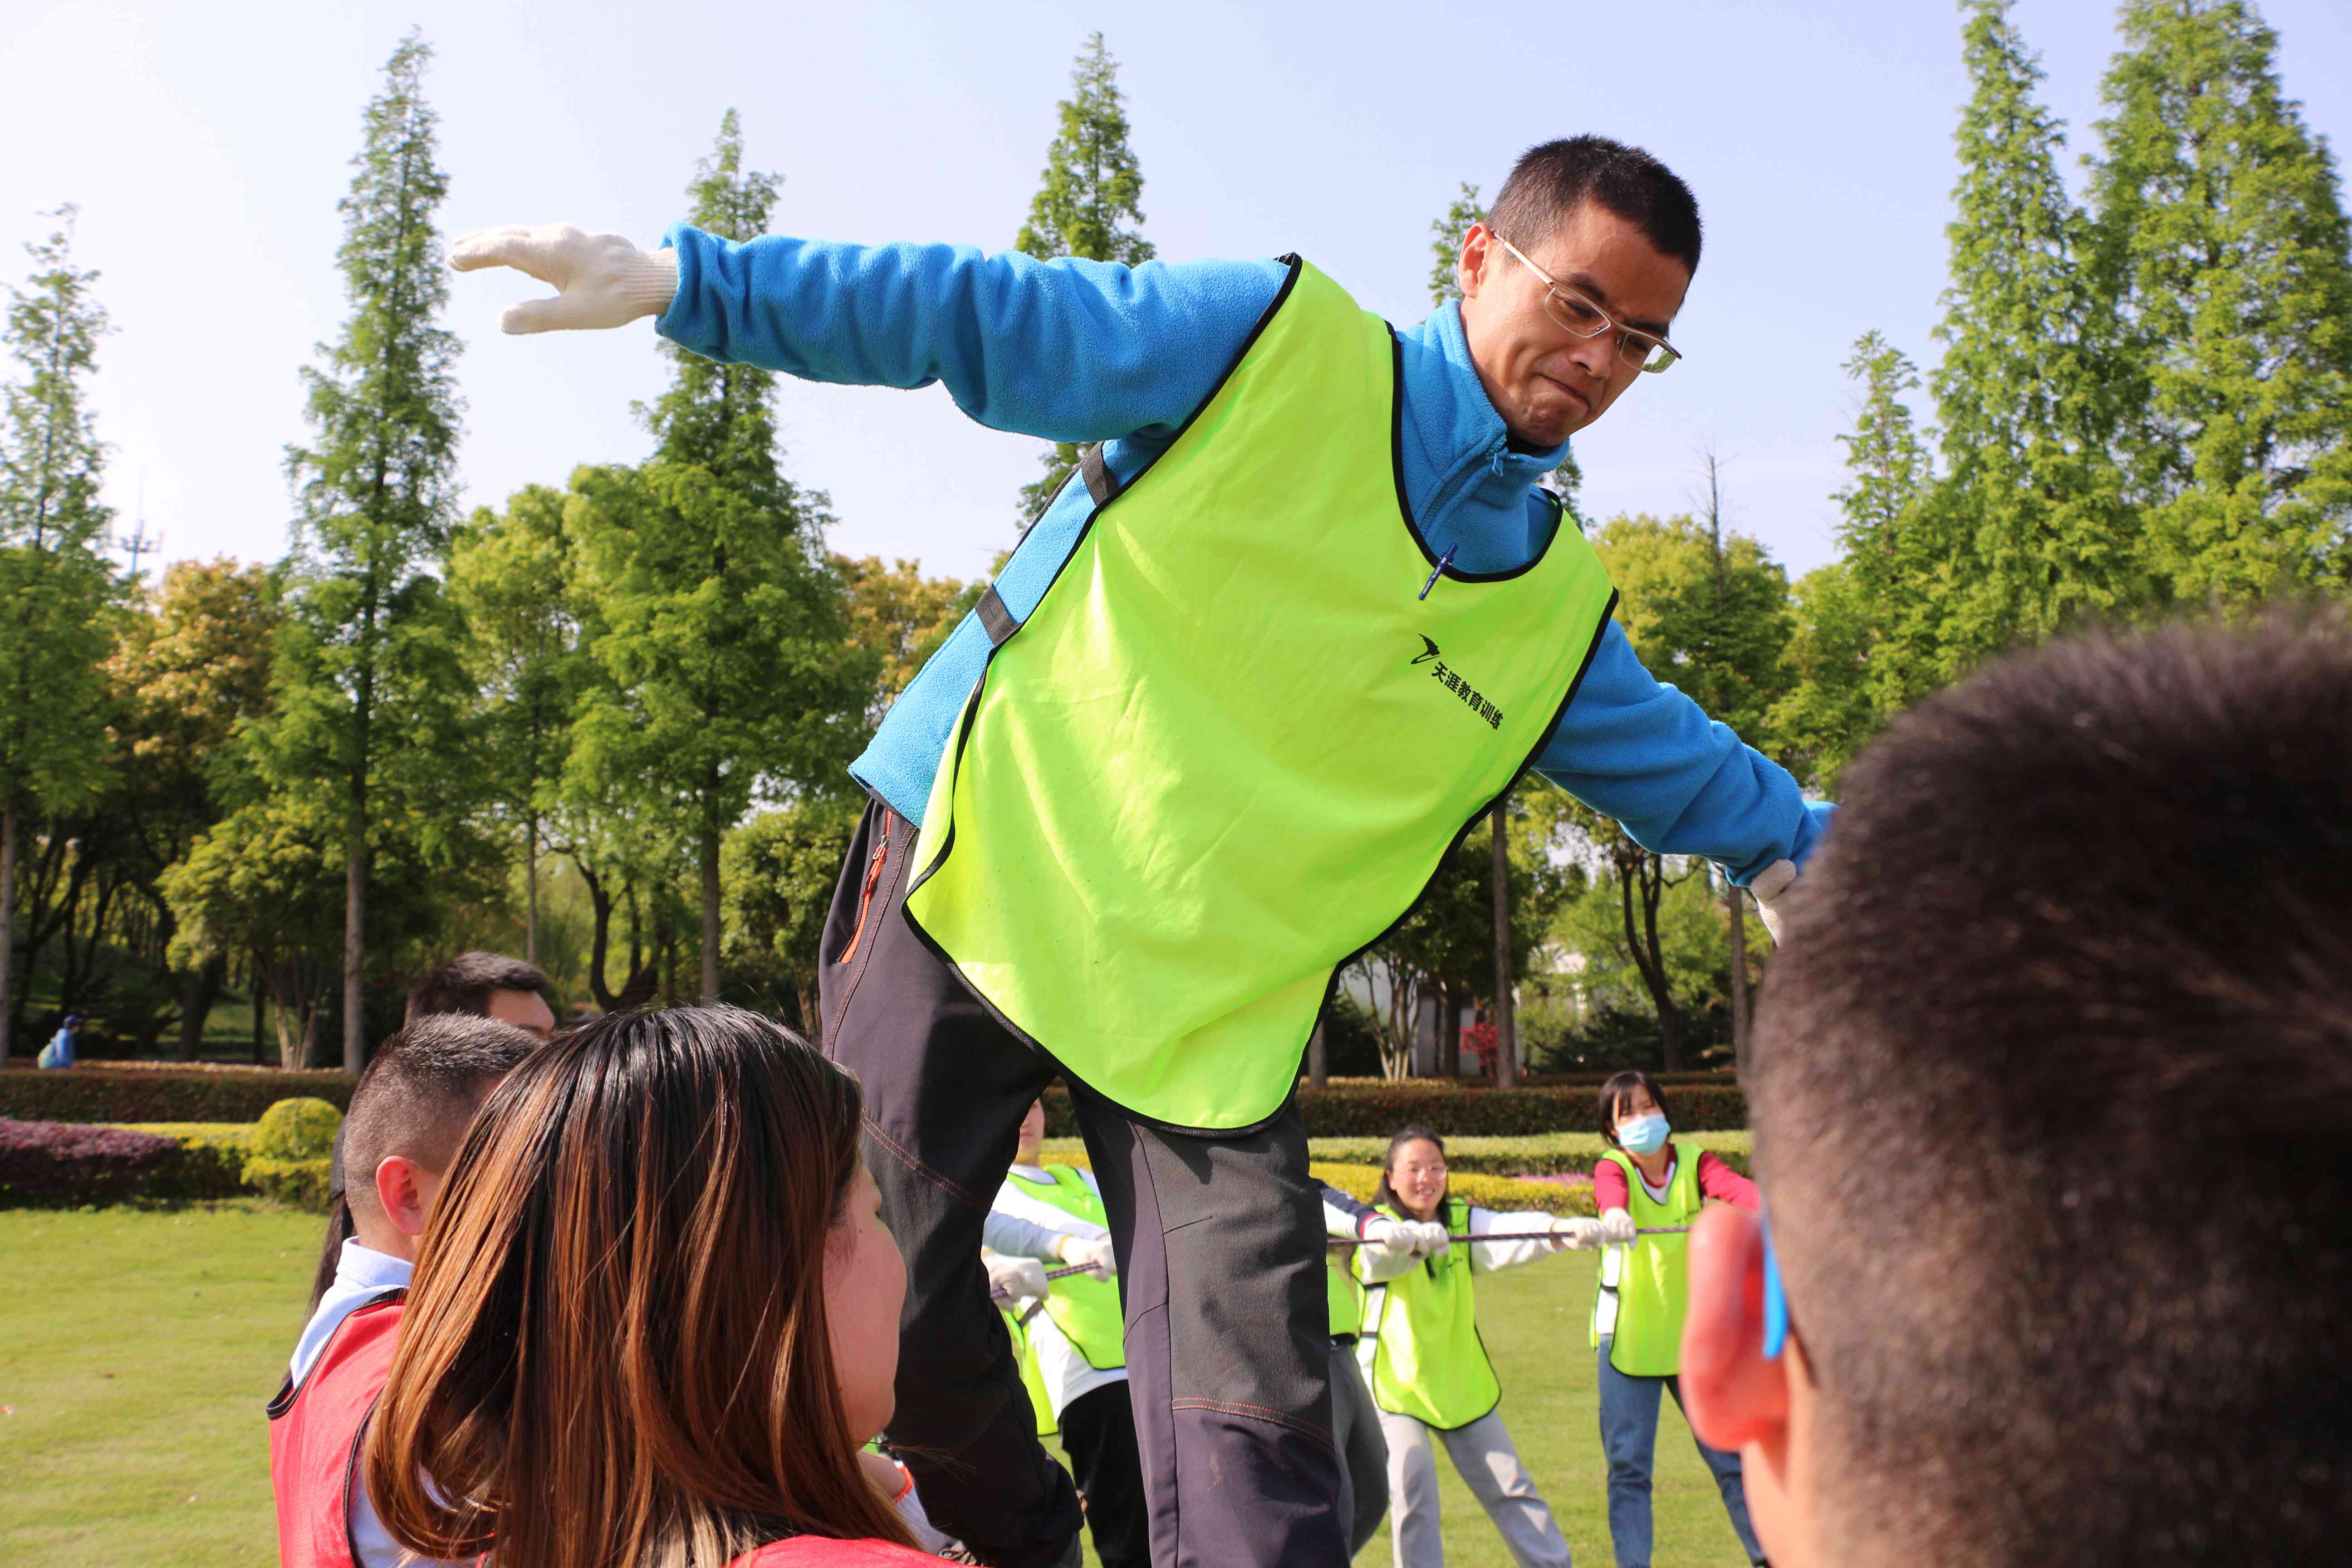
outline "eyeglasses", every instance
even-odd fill
[[[1554,279],[1497,233],[1494,239],[1548,285],[1543,305],[1549,318],[1576,337],[1590,339],[1612,331],[1617,334],[1617,355],[1626,364],[1649,374],[1662,374],[1683,356],[1662,337],[1617,323],[1602,308],[1571,286]]]

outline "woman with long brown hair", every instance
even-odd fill
[[[729,1007],[607,1016],[549,1046],[509,1075],[473,1124],[424,1241],[397,1355],[370,1433],[365,1480],[383,1521],[401,1542],[429,1559],[488,1556],[494,1568],[806,1568],[923,1563],[888,1502],[864,1477],[856,1452],[891,1415],[904,1268],[856,1151],[861,1100],[856,1081],[775,1024]]]

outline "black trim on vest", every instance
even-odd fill
[[[1112,500],[1118,488],[1107,468],[1101,442],[1086,447],[1080,457],[1078,468],[1088,493],[1097,508]]]
[[[988,636],[992,648],[1003,645],[1018,628],[1019,624],[1013,617],[992,583],[984,591],[976,605],[974,612]]]
[[[1402,455],[1402,340],[1391,324],[1384,322],[1390,332],[1392,362],[1391,439],[1392,479],[1397,506],[1410,534],[1427,564],[1445,579],[1465,583],[1486,583],[1510,580],[1529,572],[1545,560],[1558,536],[1559,523],[1565,521],[1565,506],[1555,497],[1556,514],[1554,532],[1543,549],[1520,566],[1501,572],[1474,573],[1457,569],[1447,561],[1441,568],[1441,555],[1431,549],[1410,503],[1404,479]]]
[[[395,1287],[380,1291],[353,1306],[338,1323],[336,1329],[303,1376],[301,1384],[295,1384],[290,1367],[278,1392],[265,1406],[267,1417],[273,1422],[287,1414],[326,1357],[326,1352],[349,1320],[360,1313],[392,1302],[404,1300],[407,1291],[406,1287]]]

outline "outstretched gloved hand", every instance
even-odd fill
[[[1402,1222],[1403,1228],[1412,1234],[1414,1255],[1424,1258],[1439,1256],[1448,1251],[1451,1244],[1450,1237],[1444,1224],[1434,1221]]]
[[[677,263],[674,250],[643,251],[620,234],[589,232],[571,224],[478,229],[460,237],[451,247],[451,267],[461,272],[493,267],[511,267],[558,289],[558,295],[509,306],[500,316],[500,331],[513,335],[554,330],[610,329],[667,309],[677,289]]]
[[[1553,1219],[1550,1228],[1558,1239],[1570,1250],[1587,1250],[1601,1245],[1602,1238],[1602,1228],[1600,1220],[1583,1216],[1566,1216]]]
[[[1108,1237],[1085,1237],[1071,1236],[1064,1238],[1056,1247],[1066,1264],[1087,1266],[1091,1279],[1106,1282],[1116,1277],[1118,1271],[1113,1245]]]
[[[1033,1258],[1004,1256],[992,1253],[982,1256],[992,1294],[1001,1291],[1016,1300],[1043,1298],[1048,1293],[1049,1286],[1043,1265]]]
[[[1613,1208],[1600,1218],[1600,1239],[1603,1245],[1630,1245],[1637,1239],[1638,1234],[1636,1226],[1629,1211],[1622,1208]]]
[[[1408,1224],[1382,1216],[1368,1220],[1362,1227],[1361,1237],[1363,1245],[1359,1253],[1378,1261],[1386,1262],[1408,1260],[1417,1255],[1414,1237]]]
[[[1774,862],[1757,874],[1748,885],[1748,891],[1755,897],[1759,915],[1776,947],[1781,943],[1785,915],[1775,903],[1796,880],[1797,871],[1793,861],[1782,859]]]

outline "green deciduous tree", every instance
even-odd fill
[[[984,584],[923,575],[919,562],[898,560],[887,565],[879,557],[854,558],[835,554],[831,564],[845,584],[848,636],[852,645],[879,657],[869,718],[875,723],[976,603]]]
[[[526,884],[525,957],[538,963],[540,858],[547,819],[554,809],[571,744],[571,727],[583,680],[579,617],[572,603],[572,565],[564,493],[541,486],[529,486],[510,497],[503,512],[479,508],[459,531],[450,555],[448,584],[451,599],[464,618],[467,665],[484,704],[482,748],[493,795],[520,834]]]
[[[572,789],[675,820],[699,871],[702,999],[719,998],[722,916],[721,842],[755,798],[837,788],[842,767],[862,739],[875,659],[845,640],[841,588],[824,552],[825,498],[796,488],[782,470],[771,372],[702,359],[674,348],[671,388],[641,414],[657,442],[655,457],[640,469],[584,469],[573,479],[580,598],[596,605],[596,630],[587,647],[601,677],[583,698],[573,730]],[[730,239],[763,232],[778,179],[745,169],[740,121],[731,110],[689,190],[696,226]]]
[[[1091,35],[1072,68],[1072,96],[1058,105],[1058,132],[1049,146],[1040,186],[1013,248],[1043,260],[1066,257],[1136,266],[1153,258],[1154,247],[1140,236],[1142,179],[1138,160],[1127,142],[1129,128],[1116,68],[1099,32]],[[1023,519],[1039,515],[1078,462],[1078,447],[1059,442],[1040,457],[1045,476],[1021,489]]]
[[[338,258],[352,309],[338,342],[320,345],[320,363],[305,373],[312,444],[289,448],[288,469],[297,487],[296,547],[288,565],[290,617],[278,648],[276,704],[254,754],[273,790],[299,800],[294,816],[331,822],[345,861],[344,942],[341,975],[343,1060],[355,1072],[366,1058],[364,1004],[372,858],[391,832],[428,853],[463,811],[449,809],[469,750],[459,740],[467,689],[459,626],[433,572],[449,539],[459,413],[452,367],[460,345],[435,323],[447,290],[434,215],[447,188],[436,159],[436,115],[421,93],[430,49],[413,30],[388,58],[383,90],[367,104]]]
[[[760,812],[729,834],[723,850],[727,953],[731,973],[762,994],[768,1008],[793,1018],[805,1035],[820,1039],[824,1026],[817,1007],[821,935],[833,891],[857,825],[860,808],[851,800],[813,795],[781,809]]]
[[[2247,599],[2286,587],[2341,584],[2347,576],[2347,522],[2352,520],[2352,257],[2333,156],[2283,93],[2274,65],[2277,37],[2243,0],[2126,0],[2119,20],[2123,44],[2105,79],[2104,151],[2092,168],[2103,286],[2124,297],[2145,401],[2127,444],[2137,496],[2147,505],[2154,567],[2181,599]]]
[[[2136,523],[2111,450],[2130,378],[2117,352],[2116,312],[2086,266],[2090,231],[2058,174],[2063,126],[2034,97],[2042,71],[2009,17],[2010,0],[1969,0],[1962,58],[1973,89],[1955,137],[1960,169],[1943,315],[1936,332],[1947,348],[1931,378],[1940,422],[1945,473],[1933,489],[1926,521],[1958,575],[1936,597],[1941,679],[1948,679],[2018,642],[2036,641],[2084,613],[2112,614],[2145,598]]]
[[[89,293],[98,274],[75,267],[71,247],[72,207],[58,210],[59,230],[26,248],[36,265],[26,284],[13,290],[4,340],[16,374],[6,385],[0,433],[0,1061],[5,1061],[22,997],[13,994],[18,869],[27,804],[38,799],[53,812],[73,813],[92,798],[99,786],[107,682],[100,668],[114,631],[110,611],[121,587],[101,553],[110,513],[98,497],[104,454],[86,398],[99,340],[109,329],[105,313]]]
[[[1465,181],[1444,214],[1431,224],[1433,262],[1428,284],[1433,304],[1461,299],[1458,273],[1462,249],[1471,226],[1486,222],[1487,211],[1480,200],[1479,187]]]

